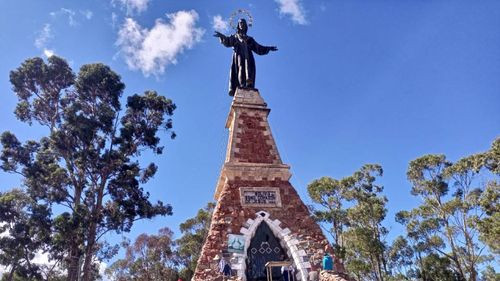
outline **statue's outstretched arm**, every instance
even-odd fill
[[[232,37],[225,36],[225,35],[217,31],[216,30],[213,36],[216,37],[218,37],[223,45],[227,47],[232,47],[234,44]]]
[[[261,55],[265,55],[269,53],[271,51],[276,51],[278,50],[276,46],[265,46],[258,44],[252,37],[252,49],[256,54]]]

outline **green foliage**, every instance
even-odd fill
[[[389,247],[385,242],[385,237],[388,231],[382,224],[387,211],[385,207],[387,200],[381,193],[383,188],[375,184],[376,177],[382,175],[382,168],[377,165],[366,165],[352,176],[340,180],[324,177],[314,181],[307,187],[311,199],[320,206],[313,209],[314,217],[325,226],[331,235],[336,257],[342,259],[348,272],[358,280],[414,280],[431,281],[498,280],[498,274],[487,264],[494,259],[498,259],[500,230],[500,187],[498,179],[500,172],[500,138],[493,142],[490,150],[462,158],[455,162],[448,161],[444,155],[426,155],[410,162],[407,176],[412,185],[411,194],[421,199],[421,204],[412,210],[404,210],[396,213],[396,221],[406,226],[406,236],[397,236]],[[479,270],[485,268],[480,279]]]
[[[126,249],[125,258],[115,261],[111,266],[106,269],[106,274],[110,279],[118,281],[149,280],[178,281],[177,266],[179,262],[174,251],[174,243],[172,239],[173,233],[169,228],[161,228],[157,235],[140,234],[132,245],[127,242],[124,243],[124,248]]]
[[[205,240],[208,234],[209,229],[213,212],[215,207],[215,203],[210,202],[204,208],[199,210],[196,216],[187,220],[180,225],[180,228],[182,235],[176,242],[178,246],[177,251],[183,267],[180,272],[180,277],[184,280],[191,280],[195,270],[198,259],[200,255]]]
[[[478,271],[480,265],[491,260],[491,256],[485,252],[487,246],[491,253],[498,253],[500,232],[499,217],[498,213],[500,193],[497,181],[498,177],[498,164],[500,160],[499,145],[500,140],[495,140],[490,151],[465,157],[453,163],[447,160],[444,155],[426,155],[410,162],[407,174],[408,178],[412,184],[412,194],[421,198],[422,204],[416,208],[409,211],[401,211],[396,216],[396,220],[406,226],[408,237],[412,242],[412,247],[416,254],[416,265],[419,276],[425,280],[479,280]]]
[[[173,139],[171,116],[176,107],[170,100],[153,91],[147,91],[143,94],[129,96],[124,111],[120,102],[125,85],[121,81],[120,76],[101,63],[83,65],[78,74],[74,74],[64,59],[52,55],[46,64],[41,58],[28,59],[18,68],[10,73],[10,81],[19,100],[15,112],[18,119],[31,125],[35,122],[48,128],[47,136],[37,141],[31,140],[22,144],[11,132],[4,132],[0,138],[2,149],[0,156],[0,168],[7,172],[20,174],[23,178],[23,189],[26,196],[24,207],[20,207],[20,212],[26,219],[7,223],[11,235],[21,228],[30,231],[33,226],[25,227],[25,221],[42,221],[51,235],[40,242],[37,236],[26,242],[33,253],[37,250],[49,253],[53,260],[62,264],[68,270],[68,280],[77,280],[81,260],[83,260],[83,281],[95,279],[96,266],[95,259],[111,254],[99,240],[101,236],[110,231],[120,232],[129,231],[136,219],[151,218],[157,215],[171,215],[171,207],[160,202],[153,203],[148,200],[149,194],[140,187],[153,177],[158,168],[153,162],[143,167],[138,160],[143,151],[150,150],[156,154],[162,154],[163,148],[160,144],[159,131],[168,131]],[[26,262],[31,256],[0,262],[6,265],[18,264],[23,267],[15,270],[17,274],[30,269]],[[5,199],[0,204],[7,204],[4,208],[9,208],[9,200]],[[2,218],[2,222],[8,222],[8,218]],[[51,214],[57,208],[57,213]]]
[[[407,276],[408,273],[412,271],[412,267],[414,263],[414,257],[415,253],[414,250],[409,243],[406,238],[402,236],[399,236],[393,240],[391,247],[388,248],[387,253],[388,264],[390,269],[392,269],[392,273],[397,277],[402,280],[410,280]]]
[[[491,266],[487,266],[483,272],[482,271],[482,276],[484,281],[496,281],[500,280],[500,273],[496,273],[495,269]]]
[[[177,281],[177,277],[183,280],[191,280],[195,270],[197,262],[201,252],[202,247],[207,236],[213,211],[215,207],[215,203],[208,203],[207,206],[199,210],[196,216],[188,219],[180,225],[182,236],[173,242],[172,237],[172,232],[167,228],[160,229],[158,235],[151,235],[143,234],[139,235],[132,246],[129,241],[124,241],[121,246],[126,250],[125,258],[115,261],[106,271],[106,275],[113,280],[121,281],[144,280],[170,280]]]
[[[308,185],[308,192],[314,202],[320,204],[321,208],[313,210],[314,215],[317,220],[329,226],[328,230],[333,239],[333,244],[337,257],[343,259],[348,272],[352,274],[361,280],[383,280],[387,272],[387,264],[385,253],[387,247],[384,240],[388,230],[382,224],[387,212],[385,206],[387,199],[379,194],[384,190],[382,186],[375,184],[376,178],[382,175],[383,171],[380,165],[370,164],[364,166],[351,176],[338,180],[326,177],[314,181]]]
[[[2,223],[0,226],[0,233],[4,233],[0,238],[0,264],[7,266],[9,271],[4,277],[7,280],[20,280],[25,279],[38,280],[42,280],[41,265],[32,262],[35,256],[37,250],[41,248],[50,241],[50,222],[47,218],[49,210],[45,206],[37,204],[26,194],[22,190],[14,189],[0,194],[0,220]]]
[[[498,182],[489,182],[480,199],[480,205],[485,214],[482,218],[477,218],[477,226],[480,234],[479,239],[489,247],[492,253],[500,254],[500,239],[499,241],[500,234],[500,186]]]
[[[484,190],[480,197],[478,199],[481,209],[484,213],[482,217],[477,216],[476,220],[480,235],[480,240],[488,246],[491,252],[497,255],[500,254],[500,240],[497,238],[500,237],[500,185],[498,178],[500,175],[500,137],[493,142],[490,150],[484,154],[484,161],[483,163],[485,168],[493,173],[497,178],[493,180],[488,181]]]
[[[416,272],[416,277],[424,281],[439,281],[456,281],[463,280],[458,277],[451,268],[450,259],[444,257],[440,257],[438,254],[432,253],[422,258],[420,268]]]

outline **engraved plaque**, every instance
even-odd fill
[[[281,203],[280,192],[279,188],[275,187],[241,187],[240,190],[241,202],[242,206],[257,207],[281,207]]]

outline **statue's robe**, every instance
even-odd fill
[[[229,90],[229,95],[233,96],[235,92],[236,88],[254,88],[256,72],[255,61],[253,56],[253,52],[259,55],[265,55],[273,48],[271,47],[263,46],[259,44],[251,37],[244,34],[237,33],[230,36],[224,36],[220,37],[220,41],[224,46],[233,48],[232,64],[230,69]]]

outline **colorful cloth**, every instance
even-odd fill
[[[327,254],[325,254],[325,256],[323,258],[323,262],[322,262],[324,271],[325,270],[333,270],[333,260],[331,256]]]

